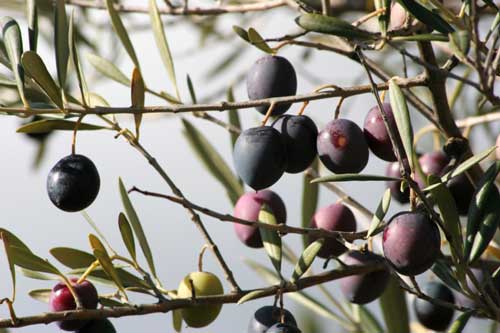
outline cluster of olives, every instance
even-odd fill
[[[93,333],[97,332],[104,333],[117,333],[111,322],[107,319],[98,319],[96,320],[65,320],[57,322],[58,326],[65,331],[74,331],[80,333]],[[67,285],[61,282],[55,285],[51,291],[49,302],[50,311],[68,311],[76,309],[76,303],[74,298]],[[74,278],[70,280],[72,288],[77,295],[83,308],[86,309],[96,309],[98,304],[98,294],[96,289],[92,283],[86,280],[79,282]]]

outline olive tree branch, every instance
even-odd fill
[[[339,97],[345,98],[367,93],[371,92],[371,85],[358,85],[360,86],[343,87],[331,90],[298,95],[234,102],[222,102],[210,104],[177,105],[159,106],[146,106],[142,108],[136,107],[101,107],[103,106],[84,108],[80,107],[70,106],[65,109],[66,113],[75,115],[86,114],[104,115],[109,114],[144,114],[167,113],[180,113],[210,111],[223,111],[241,109],[247,109],[259,106],[268,106],[272,103],[278,104],[285,104]],[[15,114],[39,115],[44,114],[59,114],[63,111],[56,109],[32,109],[8,107],[0,107],[0,112]],[[420,86],[425,86],[426,80],[425,76],[420,75],[412,78],[400,78],[397,82],[400,87],[405,88]],[[377,90],[388,90],[388,83],[381,83],[377,85]]]
[[[108,318],[115,318],[129,316],[145,315],[155,313],[165,313],[177,309],[190,307],[202,304],[221,304],[236,303],[244,296],[251,292],[259,291],[258,295],[255,299],[273,296],[279,291],[286,293],[295,292],[321,284],[339,279],[348,276],[360,274],[367,274],[384,268],[386,263],[378,262],[373,264],[342,267],[337,269],[331,270],[315,275],[301,278],[294,283],[276,284],[263,288],[247,290],[241,290],[237,292],[216,296],[200,296],[195,299],[189,298],[169,300],[160,303],[135,305],[116,307],[105,307],[101,309],[93,310],[86,309],[58,312],[45,313],[32,316],[18,317],[16,323],[9,319],[4,319],[0,320],[0,328],[8,328],[21,327],[39,324],[47,324],[58,321],[79,319],[84,320]]]

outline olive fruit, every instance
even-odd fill
[[[297,88],[297,79],[295,71],[291,63],[285,58],[278,56],[267,55],[257,60],[248,72],[246,80],[247,91],[249,99],[252,100],[295,95]],[[278,104],[273,110],[272,115],[281,115],[290,108],[291,104]],[[265,114],[269,106],[260,106],[256,108],[260,113]]]
[[[286,208],[284,203],[278,194],[270,190],[264,190],[256,192],[249,192],[242,195],[236,203],[234,210],[234,216],[241,219],[251,221],[258,221],[258,217],[263,204],[268,206],[272,211],[276,219],[278,224],[282,224],[286,223]],[[236,236],[246,245],[253,248],[261,248],[263,245],[261,238],[259,229],[256,227],[237,223],[233,223]]]
[[[379,158],[386,161],[393,162],[397,160],[392,144],[379,107],[375,105],[367,114],[364,123],[364,133],[366,141],[371,151]],[[390,104],[386,103],[382,105],[388,121],[391,124],[392,128],[397,128],[394,116]],[[399,135],[395,138],[400,141]]]
[[[389,282],[390,274],[385,262],[384,258],[371,252],[349,251],[343,258],[343,262],[347,265],[372,265],[378,263],[384,263],[384,268],[380,270],[371,272],[367,274],[361,274],[348,276],[340,279],[340,289],[349,302],[357,304],[365,304],[371,302],[381,296]]]
[[[354,122],[346,119],[337,119],[327,123],[326,127],[318,134],[317,143],[318,154],[323,164],[331,171],[338,174],[347,173],[357,173],[363,170],[367,163],[369,155],[368,146],[362,131]]]
[[[267,330],[266,333],[301,333],[301,331],[295,326],[284,323],[276,323]]]
[[[59,281],[53,288],[50,293],[49,304],[50,310],[54,312],[62,311],[75,310],[76,308],[76,303],[74,297],[65,283]],[[91,282],[85,280],[78,284],[78,280],[74,278],[70,280],[73,289],[78,296],[83,308],[88,309],[96,309],[98,304],[98,294],[96,289]],[[58,326],[63,330],[68,331],[75,331],[83,327],[88,322],[84,320],[66,320],[57,322]]]
[[[402,181],[395,180],[393,181],[387,181],[386,184],[389,189],[390,189],[391,195],[395,200],[402,204],[405,204],[409,202],[409,197],[410,193],[409,187],[405,187],[402,192],[401,187]],[[385,174],[389,177],[400,178],[401,176],[399,162],[392,162],[387,165]]]
[[[427,328],[436,331],[444,331],[450,324],[454,314],[454,309],[447,307],[435,304],[423,299],[415,298],[413,305],[415,313],[419,322]],[[434,299],[453,304],[454,302],[454,297],[452,291],[445,285],[439,282],[429,282],[422,289],[423,293]]]
[[[273,123],[272,127],[278,130],[281,134],[285,142],[287,155],[287,166],[285,171],[289,173],[295,173],[302,172],[310,166],[317,154],[316,142],[318,133],[318,129],[314,123],[309,117],[302,115],[297,116],[285,115],[280,117]]]
[[[310,225],[311,228],[317,228],[329,231],[337,231],[352,232],[356,231],[356,219],[350,208],[340,203],[337,203],[321,208],[317,210],[311,220]],[[321,249],[318,253],[318,256],[322,258],[328,258],[331,256],[337,256],[345,252],[347,248],[337,240],[332,238],[327,238],[325,241]],[[311,243],[315,241],[318,237],[310,236],[308,241]]]
[[[116,333],[116,330],[110,320],[106,319],[97,319],[89,321],[83,328],[82,328],[77,331],[77,333]]]
[[[446,167],[450,161],[448,156],[444,152],[440,151],[434,151],[434,152],[423,154],[419,159],[419,163],[422,171],[425,176],[433,175],[436,176],[441,176],[444,172]],[[424,188],[426,183],[420,176],[417,172],[415,179],[420,188]]]
[[[100,186],[100,178],[97,170],[93,162],[85,156],[76,154],[72,154],[65,157],[58,161],[54,167],[49,172],[46,185],[49,197],[53,204],[60,209],[69,212],[74,212],[82,210],[88,207],[96,199]]]
[[[416,212],[403,212],[395,215],[384,229],[382,245],[385,258],[389,261],[397,272],[404,275],[417,275],[422,273],[431,267],[436,260],[440,252],[440,236],[438,228],[434,222],[423,212],[418,211]]]
[[[237,174],[248,185],[255,190],[260,190],[269,187],[279,180],[285,171],[287,160],[286,147],[283,138],[277,130],[268,126],[262,126],[248,129],[242,132],[235,143],[233,153],[233,158]]]
[[[193,297],[192,286],[194,286],[194,291],[195,297],[202,296],[206,296],[219,295],[223,294],[223,287],[217,276],[208,272],[194,272],[187,275],[181,282],[178,288],[177,297],[182,298],[189,298]],[[215,320],[221,311],[222,304],[213,304],[208,305],[198,305],[188,308],[183,308],[181,311],[183,320],[188,326],[198,328],[207,326]]]
[[[457,209],[459,215],[466,216],[470,205],[474,195],[475,189],[473,185],[465,173],[463,173],[455,177],[451,178],[447,184],[447,186],[455,201]]]
[[[249,323],[247,333],[263,333],[267,331],[271,326],[280,322],[280,318],[281,314],[280,308],[273,306],[263,306],[257,310],[252,318]],[[291,312],[286,309],[283,309],[284,315],[284,323],[293,326],[298,326],[295,319]]]

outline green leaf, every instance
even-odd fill
[[[21,63],[21,56],[23,52],[23,45],[21,32],[17,21],[10,17],[3,17],[0,21],[0,25],[2,28],[2,36],[6,54],[10,63],[10,68],[14,74],[20,98],[24,106],[30,106],[25,96],[24,87],[24,69]]]
[[[177,333],[182,331],[182,322],[183,322],[181,309],[176,309],[172,311],[172,324],[174,329]]]
[[[419,34],[404,36],[396,36],[391,38],[392,41],[436,41],[447,42],[449,41],[449,37],[450,36],[442,34],[431,33],[427,34]]]
[[[67,15],[65,9],[65,0],[56,0],[56,4],[54,12],[55,17],[54,22],[54,32],[55,36],[54,40],[55,44],[55,51],[57,70],[59,86],[63,89],[66,83],[67,69],[68,68],[69,52],[68,32]]]
[[[123,303],[111,298],[99,296],[99,303],[105,307],[122,307],[129,306],[129,304]]]
[[[9,247],[9,251],[12,256],[12,260],[15,265],[27,269],[38,272],[48,273],[53,274],[60,275],[60,272],[51,264],[48,261],[37,256],[30,251],[26,249],[10,245]]]
[[[353,304],[353,307],[358,308],[360,324],[364,333],[380,333],[385,332],[381,325],[377,319],[373,314],[366,306]]]
[[[92,264],[96,259],[93,255],[83,251],[71,248],[63,247],[57,247],[50,250],[51,255],[63,265],[72,269],[82,268],[86,268]]]
[[[312,31],[320,33],[329,34],[350,39],[359,40],[363,41],[376,39],[376,35],[364,30],[360,29],[341,19],[331,16],[324,16],[320,14],[303,14],[295,19],[295,21],[299,26],[308,31]]]
[[[479,258],[486,248],[493,237],[500,219],[500,205],[497,203],[500,202],[500,195],[495,185],[495,181],[496,177],[500,171],[500,160],[490,166],[480,180],[469,209],[468,214],[465,243],[464,248],[464,258],[471,262]]]
[[[241,129],[241,124],[237,108],[228,112],[228,120],[231,125],[239,129]],[[230,87],[227,92],[227,98],[228,102],[233,102],[235,101],[232,87]],[[236,133],[230,132],[231,144],[233,148],[235,146],[234,145],[239,135]],[[240,179],[240,184],[242,184]]]
[[[123,241],[126,247],[134,262],[136,262],[136,254],[135,243],[133,235],[133,232],[130,226],[130,224],[125,215],[126,214],[120,213],[119,216],[118,222],[120,231],[122,238]]]
[[[412,170],[415,164],[413,158],[414,160],[413,145],[413,132],[410,119],[409,112],[406,101],[405,97],[401,90],[393,78],[389,82],[389,88],[390,102],[394,115],[398,131],[402,140],[405,152]]]
[[[431,268],[432,272],[448,286],[462,293],[462,289],[459,284],[457,280],[453,277],[453,273],[449,264],[449,263],[441,259],[438,259]]]
[[[106,273],[116,285],[118,288],[122,293],[122,294],[126,296],[126,293],[123,285],[109,257],[109,256],[105,250],[104,251],[96,247],[93,251],[95,257],[98,259],[101,266]]]
[[[259,228],[260,234],[266,251],[274,267],[281,277],[282,250],[281,238],[276,231],[271,230],[263,228]],[[270,207],[265,204],[263,204],[259,213],[258,220],[263,223],[274,225],[277,225],[277,221]]]
[[[258,32],[253,28],[249,28],[248,33],[248,37],[250,41],[250,43],[266,53],[273,54],[274,52],[264,40]]]
[[[111,21],[113,28],[118,36],[121,42],[135,66],[140,70],[140,65],[126,29],[125,28],[119,14],[114,7],[114,3],[113,0],[106,0],[106,5]]]
[[[382,34],[382,36],[386,36],[386,34],[390,24],[390,23],[391,1],[392,0],[374,0],[375,9],[377,10],[381,10],[382,8],[386,8],[385,9],[382,14],[378,15],[378,21],[380,30]]]
[[[453,322],[448,331],[448,333],[461,333],[467,324],[473,313],[471,312],[465,312],[460,314],[458,318]]]
[[[469,170],[470,168],[479,163],[488,157],[491,153],[495,151],[496,147],[497,146],[493,146],[469,158],[463,162],[458,166],[450,172],[449,172],[442,177],[443,182],[447,182],[448,180],[461,174]]]
[[[302,206],[302,222],[301,226],[304,228],[308,228],[312,217],[317,209],[319,193],[319,184],[315,183],[311,184],[307,175],[303,175],[303,180]],[[311,166],[311,168],[317,172],[318,170],[318,159],[316,158]],[[308,244],[309,243],[307,235],[303,235],[302,238],[304,249]]]
[[[346,174],[334,174],[326,176],[313,179],[310,183],[336,182],[357,181],[398,181],[402,178],[398,178],[385,176],[373,175],[348,173]]]
[[[387,213],[388,210],[390,205],[391,199],[391,194],[390,189],[386,189],[382,198],[373,217],[368,231],[366,237],[367,238],[371,237],[374,232],[375,232],[382,222]]]
[[[387,329],[387,333],[410,333],[408,312],[406,300],[404,291],[400,287],[398,282],[395,278],[391,276],[389,283],[379,300]]]
[[[22,248],[28,251],[30,251],[30,250],[26,244],[19,239],[19,238],[9,231],[3,228],[0,228],[0,234],[1,234],[5,235],[8,239],[8,242],[10,246],[14,246],[20,248]]]
[[[462,244],[461,227],[460,220],[457,207],[454,199],[450,191],[444,183],[440,183],[440,178],[433,175],[429,175],[428,180],[430,185],[438,183],[440,184],[430,191],[438,206],[443,223],[445,228],[451,237],[451,248],[455,258],[459,258],[463,250]]]
[[[10,243],[9,233],[3,232],[4,231],[0,232],[0,236],[2,239],[4,247],[4,249],[7,259],[9,265],[9,269],[11,274],[12,290],[12,301],[14,301],[16,296],[16,273],[13,258],[13,256]]]
[[[246,30],[236,25],[233,25],[233,31],[240,37],[247,42],[251,43],[250,42],[250,39]]]
[[[23,54],[21,59],[24,69],[30,77],[32,77],[35,81],[38,84],[51,100],[53,103],[57,105],[60,109],[64,109],[63,104],[58,86],[56,84],[52,78],[41,58],[40,58],[38,54],[32,51],[28,51]]]
[[[27,12],[28,29],[29,45],[29,49],[36,52],[37,48],[38,38],[38,11],[36,3],[36,0],[27,0],[26,4]]]
[[[138,216],[131,202],[127,192],[124,184],[121,178],[119,178],[119,189],[122,201],[126,214],[134,232],[134,233],[138,240],[149,267],[153,276],[157,279],[157,275],[151,250]]]
[[[50,275],[22,268],[20,268],[20,271],[23,276],[33,279],[38,280],[48,281],[55,280],[59,280],[59,277],[52,275]]]
[[[74,131],[76,124],[76,122],[68,120],[58,119],[44,119],[29,123],[18,128],[16,132],[23,133],[47,133],[56,130]],[[110,128],[104,126],[96,125],[85,123],[80,123],[78,129],[79,131],[92,130],[110,130]]]
[[[317,240],[312,243],[304,250],[295,266],[293,274],[291,280],[292,283],[294,283],[305,273],[306,273],[309,268],[312,264],[318,253],[321,249],[323,245],[325,240],[322,238]]]
[[[188,73],[186,76],[186,78],[187,84],[191,99],[193,104],[197,104],[197,99],[193,84],[191,79]]]
[[[84,73],[82,67],[80,63],[76,39],[75,31],[74,14],[74,10],[70,16],[69,29],[68,33],[69,37],[69,45],[70,57],[74,65],[77,76],[78,83],[82,100],[84,105],[90,105],[90,98],[87,84]]]
[[[36,290],[31,290],[28,292],[29,296],[36,300],[41,301],[39,302],[49,303],[50,296],[51,292],[51,289],[34,289]]]
[[[431,28],[445,34],[450,33],[454,31],[453,27],[449,24],[435,12],[431,11],[424,7],[414,0],[395,0],[400,4],[417,19]]]
[[[210,173],[223,185],[232,203],[235,204],[238,199],[244,192],[244,190],[238,179],[221,156],[200,131],[198,131],[187,119],[181,119],[184,126],[184,131],[183,133],[187,139],[190,145]]]
[[[461,59],[465,59],[469,51],[470,47],[470,43],[471,39],[468,31],[464,30],[460,30],[449,34],[449,44],[450,48],[456,56],[457,56]]]
[[[131,106],[138,108],[143,108],[145,101],[145,91],[146,89],[144,81],[140,72],[138,68],[134,68],[132,76],[131,85]],[[136,138],[139,139],[141,120],[142,122],[142,114],[134,114],[135,125],[136,133]]]
[[[128,77],[117,67],[111,62],[96,55],[88,53],[86,57],[90,64],[99,72],[103,75],[121,84],[126,86],[130,86],[130,81]]]
[[[149,0],[149,11],[152,28],[158,50],[159,50],[161,58],[168,73],[170,79],[175,89],[176,93],[177,99],[180,100],[180,96],[178,88],[173,60],[167,39],[165,33],[157,5],[156,0]]]
[[[267,291],[265,290],[255,290],[246,294],[238,300],[237,304],[240,305],[256,298],[258,298],[262,296],[263,295],[267,294]]]

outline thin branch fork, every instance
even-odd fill
[[[285,293],[296,292],[304,289],[352,275],[362,274],[366,274],[383,269],[386,264],[378,262],[373,264],[350,266],[328,271],[315,275],[301,278],[296,283],[276,284],[265,288],[248,290],[217,296],[210,296],[198,297],[194,300],[190,298],[169,300],[164,302],[149,304],[145,304],[117,307],[107,307],[96,310],[79,310],[45,313],[37,315],[24,317],[18,317],[16,323],[9,319],[0,320],[0,328],[6,328],[21,327],[39,324],[47,324],[58,321],[79,319],[84,320],[108,318],[115,318],[129,316],[145,315],[155,313],[165,313],[177,309],[190,307],[202,304],[219,304],[236,303],[244,296],[251,292],[258,291],[260,293],[254,299],[277,295],[278,291]]]
[[[290,96],[235,102],[222,102],[211,104],[178,105],[160,106],[151,106],[142,108],[134,107],[101,107],[83,108],[69,107],[65,109],[66,113],[75,114],[94,114],[98,115],[115,114],[144,114],[167,113],[180,113],[210,111],[222,111],[253,108],[260,106],[268,106],[272,103],[278,104],[285,104],[339,97],[345,98],[371,92],[371,85],[360,85],[326,91]],[[64,111],[56,109],[32,109],[28,110],[24,108],[0,108],[0,112],[4,112],[13,114],[20,113],[33,115],[40,114],[58,114]],[[423,75],[419,75],[412,78],[398,78],[396,82],[402,88],[408,88],[427,85],[426,79]],[[377,90],[388,90],[388,83],[383,82],[377,85]]]
[[[366,235],[368,231],[356,232],[351,232],[329,231],[323,229],[305,228],[294,227],[284,224],[273,225],[256,221],[252,221],[241,219],[229,214],[223,214],[212,210],[208,208],[197,205],[184,198],[181,198],[169,195],[152,192],[142,190],[134,186],[129,192],[137,192],[147,196],[162,198],[199,212],[211,217],[215,218],[223,222],[230,222],[272,230],[276,231],[282,234],[288,233],[314,236],[320,238],[341,238],[349,242],[359,239],[363,239]],[[381,225],[375,233],[383,229],[384,225]]]

